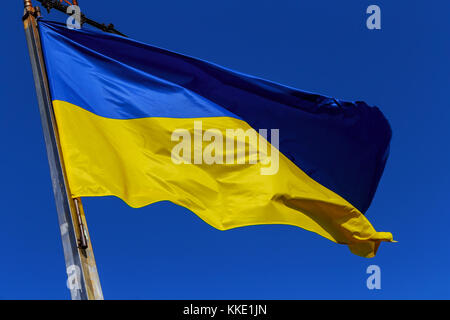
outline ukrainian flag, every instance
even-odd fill
[[[363,214],[368,209],[383,171],[388,154],[391,132],[388,122],[378,108],[369,106],[363,102],[346,102],[302,91],[229,70],[210,63],[148,45],[116,35],[86,30],[69,30],[64,25],[40,19],[38,23],[65,169],[72,197],[117,196],[133,207],[141,207],[159,201],[167,200],[191,210],[207,223],[220,230],[258,224],[289,224],[314,232],[337,243],[347,244],[353,253],[366,257],[374,256],[381,241],[392,241],[391,232],[377,232]],[[246,138],[235,155],[226,147],[227,130],[255,133],[258,139]],[[271,164],[265,161],[280,150],[276,171],[263,173]],[[269,136],[258,129],[279,129],[279,144],[275,145]],[[213,164],[201,160],[206,152],[214,158]],[[188,139],[185,148],[180,148],[183,138]],[[254,146],[257,155],[248,153]],[[195,137],[200,137],[200,144],[195,142]],[[226,137],[220,144],[219,137]]]

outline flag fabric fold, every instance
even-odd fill
[[[90,30],[70,30],[61,24],[40,19],[38,23],[65,168],[72,197],[117,196],[133,207],[141,207],[157,201],[168,200],[189,209],[210,225],[221,230],[257,224],[289,224],[314,232],[337,243],[347,244],[353,253],[366,257],[374,256],[381,241],[393,241],[389,232],[377,232],[364,215],[374,195],[388,156],[391,131],[389,124],[379,109],[362,102],[348,102],[306,92],[229,70],[211,63],[169,51],[119,36]]]

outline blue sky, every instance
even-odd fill
[[[382,244],[375,259],[365,259],[351,254],[347,247],[335,244],[315,234],[291,226],[254,226],[222,232],[212,228],[186,209],[165,202],[134,210],[115,198],[92,198],[83,200],[105,298],[112,299],[411,299],[450,298],[449,255],[448,229],[450,224],[448,209],[450,178],[449,124],[450,106],[448,95],[450,80],[449,2],[442,0],[431,3],[425,1],[299,0],[155,1],[139,8],[139,2],[108,0],[80,1],[81,8],[88,16],[101,22],[113,22],[120,31],[137,40],[214,62],[223,66],[299,88],[347,100],[363,100],[380,108],[391,123],[393,134],[390,158],[371,207],[366,215],[378,231],[391,231],[398,243]],[[2,113],[0,120],[1,168],[0,198],[1,204],[0,259],[0,299],[69,299],[63,254],[31,69],[21,20],[22,0],[3,2],[1,23],[4,44],[0,53]],[[365,27],[366,8],[371,4],[380,5],[382,15],[382,30],[370,31]],[[366,285],[366,269],[371,263],[381,267],[381,290],[367,290]],[[61,21],[66,18],[56,12],[45,17]]]

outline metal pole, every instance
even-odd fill
[[[63,246],[68,278],[67,284],[73,300],[102,300],[103,296],[91,243],[81,200],[77,199],[75,203],[71,196],[66,177],[56,125],[42,50],[36,19],[40,14],[39,8],[34,8],[30,0],[24,0],[24,11],[23,22],[30,56],[44,136],[50,169],[51,176]]]

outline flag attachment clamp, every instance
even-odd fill
[[[78,5],[78,1],[73,0],[71,4],[68,1],[64,0],[65,3],[70,4],[68,5],[64,4],[61,0],[36,0],[41,3],[44,8],[46,8],[48,13],[50,13],[51,9],[54,9],[68,15],[67,10],[69,7],[71,5]],[[82,26],[85,22],[86,23],[105,32],[111,33],[119,35],[126,37],[126,35],[115,29],[114,25],[111,23],[107,25],[104,23],[100,23],[91,19],[87,18],[82,12],[81,14],[81,20],[80,22]]]

